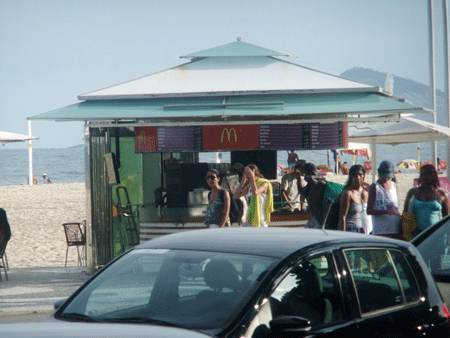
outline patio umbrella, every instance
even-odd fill
[[[39,137],[35,137],[27,135],[0,131],[0,145],[2,144],[14,142],[21,142],[34,139],[36,139]]]
[[[348,154],[353,155],[353,164],[355,164],[355,156],[366,156],[369,161],[372,155],[372,154],[369,148],[370,148],[369,144],[361,143],[354,143],[350,142],[347,149],[342,150],[342,152]]]
[[[403,169],[417,169],[418,167],[418,161],[411,159],[406,159],[397,163],[398,168]]]

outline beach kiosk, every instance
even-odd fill
[[[230,166],[236,162],[257,164],[266,178],[277,181],[276,151],[345,148],[348,142],[348,122],[398,121],[401,113],[423,112],[422,108],[414,106],[385,94],[379,88],[310,69],[284,60],[288,55],[239,41],[184,56],[188,63],[128,82],[78,96],[82,102],[29,118],[35,120],[86,121],[85,137],[86,149],[86,178],[88,211],[87,222],[88,263],[93,269],[103,265],[122,252],[137,243],[170,233],[204,228],[203,222],[207,199],[206,171],[210,168],[216,168],[224,175],[230,175]],[[290,226],[301,227],[310,218],[308,214],[276,211],[269,226]],[[230,163],[201,162],[200,153],[230,151]]]

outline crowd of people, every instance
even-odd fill
[[[336,201],[338,208],[334,221],[338,230],[382,236],[397,239],[404,239],[402,225],[402,213],[398,201],[398,191],[393,163],[383,160],[378,167],[378,179],[370,185],[365,182],[366,171],[363,165],[353,165],[348,170],[347,183],[343,186]],[[211,227],[222,227],[231,226],[229,215],[233,203],[239,202],[241,215],[239,222],[242,226],[267,227],[274,209],[272,185],[261,173],[257,165],[251,164],[241,169],[240,176],[240,183],[233,194],[220,186],[220,174],[215,170],[209,170],[206,177],[211,190],[205,224]],[[280,195],[285,208],[293,213],[309,211],[310,217],[306,225],[307,228],[322,228],[324,223],[322,218],[323,208],[331,206],[323,203],[328,187],[326,177],[319,175],[316,165],[297,158],[290,171],[281,178]],[[418,186],[409,190],[402,211],[413,210],[418,226],[411,235],[413,237],[449,213],[450,203],[446,191],[440,188],[438,173],[434,165],[428,164],[421,167],[418,182]]]

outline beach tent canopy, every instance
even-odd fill
[[[342,121],[398,121],[400,113],[422,113],[430,111],[385,94],[377,87],[349,80],[279,59],[288,55],[239,41],[228,44],[183,56],[189,59],[188,63],[128,82],[78,96],[83,102],[31,117],[31,120],[56,120],[67,121],[74,120],[89,121],[94,125],[112,125],[125,123],[143,126],[147,125],[212,124],[255,123],[331,122]]]
[[[0,131],[0,144],[15,142],[20,142],[29,140],[38,139],[38,137],[35,137],[27,135],[12,133],[8,132]]]
[[[399,122],[377,123],[353,123],[349,125],[349,142],[355,142],[396,145],[406,143],[415,143],[435,141],[445,140],[450,138],[450,128],[438,125],[433,123],[420,120],[402,115]]]

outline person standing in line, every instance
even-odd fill
[[[363,225],[364,213],[364,207],[363,202],[367,202],[368,196],[367,191],[363,189],[363,184],[365,177],[365,170],[363,166],[359,165],[353,165],[349,170],[349,177],[339,198],[339,203],[340,207],[339,214],[339,221],[338,225],[340,230],[359,233],[365,233]]]
[[[214,169],[210,169],[207,173],[206,178],[207,183],[210,187],[211,191],[208,195],[208,203],[209,201],[207,212],[205,218],[205,224],[210,228],[221,228],[230,226],[229,214],[230,210],[230,195],[226,189],[224,189],[219,185],[220,181],[220,176],[218,171]]]
[[[369,191],[367,209],[367,214],[372,216],[372,234],[396,239],[402,239],[401,218],[398,205],[398,195],[397,186],[395,182],[394,167],[392,163],[388,161],[382,161],[379,166],[378,171],[379,177],[377,181],[371,184]]]
[[[293,151],[295,150],[289,150],[288,152],[288,156],[287,163],[288,161],[288,166],[289,170],[292,166],[294,166],[297,161],[299,160],[298,155]]]
[[[305,200],[304,196],[299,192],[298,185],[302,181],[301,179],[302,173],[303,175],[302,169],[306,162],[305,160],[300,160],[296,162],[294,167],[294,171],[290,173],[284,175],[281,180],[280,189],[282,199],[290,208],[291,212],[300,211],[304,211],[304,207],[302,202]]]
[[[305,227],[308,228],[321,228],[322,225],[319,222],[316,217],[322,205],[324,194],[327,186],[326,181],[324,178],[318,176],[318,171],[316,167],[313,163],[308,163],[303,166],[303,171],[306,183],[308,184],[304,187],[300,184],[298,185],[299,190],[305,197],[307,201],[310,212],[310,217]]]
[[[248,204],[248,209],[246,215],[246,219],[242,226],[264,227],[268,227],[268,223],[270,222],[270,216],[273,211],[273,200],[272,185],[268,180],[264,178],[257,166],[253,164],[249,164],[244,170],[241,182],[234,194],[234,198],[238,199],[243,196],[247,196]]]
[[[404,211],[408,211],[410,200],[414,195],[413,206],[412,204],[414,214],[417,222],[417,228],[412,233],[413,238],[428,227],[440,220],[441,216],[443,217],[449,214],[449,199],[445,191],[441,189],[438,174],[436,168],[431,164],[426,164],[420,168],[419,185],[417,188],[413,188],[408,191],[405,201],[404,207]]]

